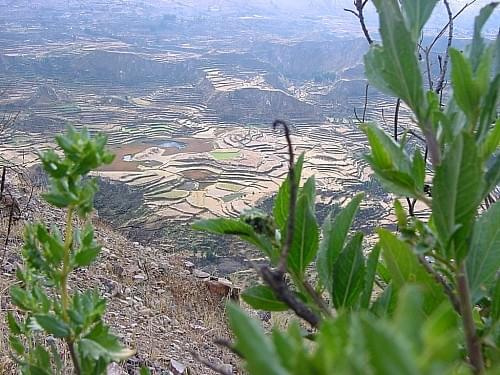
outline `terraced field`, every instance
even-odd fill
[[[34,21],[21,5],[9,8],[10,13],[1,16],[0,37],[0,112],[19,115],[15,127],[0,134],[0,152],[4,158],[28,164],[36,162],[36,153],[54,147],[52,138],[69,124],[108,134],[110,146],[117,156],[114,164],[96,173],[101,177],[127,186],[139,192],[142,200],[140,213],[125,213],[132,219],[125,226],[136,225],[139,220],[155,229],[167,221],[186,223],[200,217],[235,216],[247,209],[265,204],[276,192],[287,171],[287,157],[284,137],[270,128],[272,121],[279,117],[291,123],[295,151],[306,155],[304,178],[316,175],[319,202],[324,207],[329,207],[360,191],[367,192],[360,227],[384,223],[388,217],[390,200],[370,177],[370,171],[362,158],[367,146],[354,115],[391,126],[394,113],[394,102],[371,90],[367,107],[363,109],[365,85],[361,60],[367,44],[362,38],[318,37],[320,31],[331,26],[332,19],[301,19],[282,29],[283,19],[251,17],[243,26],[241,18],[187,18],[175,21],[175,27],[153,31],[149,28],[157,15],[136,16],[148,11],[140,7],[127,9],[117,6],[124,13],[89,21],[79,8],[63,4],[61,9],[47,10],[46,19]],[[399,122],[411,127],[411,119],[403,107]],[[311,30],[311,36],[302,35],[304,29]],[[52,27],[53,21],[58,25],[57,35]]]

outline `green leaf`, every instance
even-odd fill
[[[55,316],[46,314],[37,314],[33,317],[35,317],[37,323],[48,333],[60,338],[68,337],[71,333],[70,328],[63,320]]]
[[[500,145],[500,119],[498,119],[495,124],[491,130],[486,136],[484,141],[480,147],[480,154],[482,159],[486,161],[497,149]],[[498,81],[500,86],[500,75]]]
[[[412,162],[412,174],[414,181],[416,189],[423,192],[423,188],[425,181],[425,162],[419,150],[415,150]]]
[[[368,256],[366,268],[365,275],[364,287],[360,303],[361,307],[367,309],[369,306],[373,290],[375,279],[377,267],[379,260],[381,249],[380,245],[378,243],[372,250]]]
[[[423,160],[419,160],[417,155],[412,163],[403,147],[396,142],[390,136],[377,126],[372,124],[365,124],[362,129],[367,136],[370,145],[371,153],[365,157],[383,186],[389,191],[400,195],[413,197],[417,198],[421,196],[423,187],[422,179],[422,175],[425,175],[425,170],[422,172],[424,165]]]
[[[253,308],[258,310],[273,311],[284,311],[288,310],[288,306],[277,298],[273,291],[269,287],[262,285],[247,288],[242,294],[243,300]]]
[[[356,303],[359,296],[363,289],[365,272],[364,259],[362,248],[363,233],[357,232],[339,256],[334,266],[333,271],[332,302],[337,309],[344,308],[351,308]]]
[[[78,348],[84,358],[85,357],[90,358],[94,360],[98,360],[102,359],[108,362],[114,361],[117,362],[126,359],[135,354],[135,351],[122,347],[117,337],[109,333],[109,327],[105,326],[103,322],[98,322],[86,336],[79,341]]]
[[[30,375],[52,375],[52,374],[43,368],[35,365],[28,365]]]
[[[425,104],[421,74],[417,60],[415,42],[412,32],[408,30],[397,0],[374,0],[373,2],[379,14],[380,34],[382,38],[383,46],[372,45],[369,52],[365,56],[365,66],[367,79],[381,91],[400,98],[413,110],[420,120],[425,110]],[[424,20],[421,16],[414,16],[413,20]]]
[[[425,24],[430,17],[438,1],[438,0],[401,0],[403,14],[406,21],[407,27],[411,32],[413,40],[416,43],[420,39],[422,30]]]
[[[51,368],[50,360],[50,356],[48,352],[40,345],[37,345],[33,352],[36,362],[39,367],[43,369],[47,369]]]
[[[373,370],[373,375],[418,375],[419,373],[417,364],[411,350],[409,343],[397,331],[382,320],[376,320],[369,316],[365,316],[361,321],[365,342],[365,348],[369,356],[369,361]]]
[[[77,267],[85,267],[89,265],[93,262],[100,252],[101,248],[99,247],[96,247],[92,248],[88,248],[80,251],[75,254],[74,261]]]
[[[446,256],[455,258],[457,262],[466,256],[467,247],[466,241],[471,231],[478,206],[481,200],[484,187],[484,183],[482,171],[482,166],[475,141],[471,135],[461,133],[445,154],[441,164],[436,169],[433,190],[433,218],[442,247],[447,251]]]
[[[12,301],[13,304],[24,310],[28,311],[31,309],[32,305],[32,301],[30,297],[27,292],[23,289],[17,286],[14,286],[10,288],[10,294]]]
[[[460,346],[456,343],[464,341],[459,332],[459,317],[449,302],[445,301],[442,305],[437,308],[426,320],[421,331],[421,336],[423,340],[422,350],[418,357],[419,363],[421,363],[421,370],[423,374],[454,374],[456,369],[457,361],[460,357]]]
[[[290,272],[301,277],[304,273],[306,268],[314,259],[318,250],[319,234],[319,228],[314,214],[311,207],[313,203],[307,195],[301,195],[297,202],[293,238],[287,261]]]
[[[294,349],[292,341],[284,332],[280,332],[277,327],[273,327],[271,336],[273,344],[280,359],[281,364],[287,369],[285,370],[293,371],[296,361],[291,354],[293,353]]]
[[[290,183],[288,175],[287,177],[280,187],[275,199],[273,210],[273,215],[275,219],[277,225],[283,234],[284,233],[287,225],[289,208],[290,204]],[[302,153],[295,164],[294,169],[295,182],[298,188],[300,182],[304,160],[304,153]]]
[[[389,284],[383,291],[382,293],[375,301],[372,305],[371,310],[376,316],[381,317],[388,316],[393,311],[395,307],[396,299],[394,288],[392,284]]]
[[[455,100],[458,105],[464,112],[473,124],[476,120],[479,112],[479,106],[481,95],[479,88],[474,80],[472,66],[462,53],[455,49],[451,48],[449,50],[452,66],[451,77],[453,88],[453,93]]]
[[[400,290],[398,298],[398,304],[396,308],[394,319],[394,325],[398,332],[404,336],[413,350],[414,354],[418,354],[422,347],[421,329],[425,319],[425,315],[422,308],[423,304],[423,297],[419,287],[411,284],[407,284]]]
[[[11,347],[17,354],[22,355],[24,354],[25,350],[24,346],[20,339],[18,337],[11,335],[9,335],[9,343]]]
[[[408,283],[414,283],[420,285],[424,294],[424,310],[427,314],[433,311],[445,298],[444,293],[442,289],[427,272],[418,260],[417,256],[413,252],[409,245],[399,239],[394,235],[388,231],[383,229],[378,229],[383,256],[388,270],[391,276],[392,284],[397,292]]]
[[[265,236],[256,234],[252,226],[239,220],[234,219],[216,218],[218,219],[199,220],[192,225],[193,229],[217,234],[236,235],[243,240],[256,246],[272,259],[276,257],[273,253],[272,244]]]
[[[475,19],[473,37],[472,43],[467,47],[468,56],[471,61],[473,70],[476,71],[480,63],[480,60],[484,50],[485,46],[484,40],[481,35],[481,31],[488,20],[497,6],[498,6],[498,2],[492,2],[481,9],[480,13]]]
[[[493,323],[498,322],[500,319],[500,277],[497,277],[496,280],[495,285],[493,289],[492,298],[491,312],[491,316]]]
[[[486,182],[484,190],[483,196],[485,196],[491,192],[500,182],[500,153],[498,153],[493,159],[490,166],[487,171],[485,177]]]
[[[270,375],[287,375],[287,371],[282,367],[278,360],[278,355],[275,350],[269,339],[264,333],[255,320],[250,318],[239,308],[232,304],[228,304],[227,311],[230,325],[234,334],[237,338],[236,349],[243,355],[246,360],[246,364],[249,374],[254,375],[259,375],[263,374]]]
[[[332,219],[331,214],[325,219],[322,230],[323,234],[323,238],[320,244],[319,252],[317,257],[316,264],[318,275],[321,281],[327,288],[331,295],[332,287],[333,268],[338,256],[343,248],[348,233],[360,204],[364,196],[363,194],[358,194],[339,212]]]
[[[498,201],[479,217],[474,226],[474,231],[469,253],[466,259],[466,266],[473,302],[477,302],[492,286],[495,281],[495,277],[500,267],[500,201]]]
[[[17,322],[15,318],[11,312],[8,312],[7,315],[7,319],[8,325],[10,332],[14,335],[18,335],[22,333],[21,328]]]
[[[145,367],[141,367],[139,374],[140,375],[151,375],[151,372],[149,368]]]
[[[400,201],[396,199],[394,202],[395,215],[396,215],[398,227],[401,229],[405,229],[408,225],[408,221],[407,214]]]

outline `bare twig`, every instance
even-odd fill
[[[448,25],[448,31],[449,29],[448,37],[447,46],[444,59],[443,58],[442,63],[440,58],[440,75],[437,81],[435,91],[437,93],[441,93],[445,79],[446,75],[449,58],[449,50],[452,44],[453,34],[454,31],[453,16],[450,5],[448,0],[443,0],[446,8],[449,20]]]
[[[219,374],[224,375],[232,375],[233,373],[225,368],[217,365],[211,361],[200,356],[197,352],[191,350],[191,354],[195,360],[201,363],[209,368],[213,371]]]
[[[395,141],[399,140],[398,139],[398,128],[399,114],[401,102],[401,100],[402,99],[398,98],[396,104],[395,112],[394,117],[394,125],[393,136]]]
[[[355,6],[356,11],[351,9],[345,8],[343,9],[347,12],[351,13],[357,17],[361,26],[363,32],[366,39],[370,45],[373,43],[373,39],[372,39],[366,26],[364,15],[364,9],[368,1],[369,0],[354,0],[353,2],[354,8]]]
[[[294,155],[293,146],[291,140],[289,126],[284,120],[276,120],[273,124],[273,129],[276,129],[279,125],[283,127],[288,147],[289,165],[288,177],[290,189],[290,197],[286,236],[278,266],[279,271],[282,273],[286,272],[287,262],[287,258],[291,248],[293,239],[293,232],[295,224],[295,215],[298,186],[295,175],[294,166]]]
[[[368,94],[369,84],[366,84],[365,89],[364,105],[363,110],[363,115],[362,120],[364,124],[366,117],[367,106],[368,102]]]

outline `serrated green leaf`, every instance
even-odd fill
[[[500,201],[494,204],[478,218],[474,226],[474,230],[469,253],[466,259],[466,266],[473,302],[477,302],[493,285],[495,281],[495,277],[500,268]]]
[[[34,317],[39,325],[48,333],[60,338],[68,337],[71,333],[70,328],[63,320],[53,315],[43,314],[36,314]]]
[[[346,237],[348,233],[360,204],[364,196],[363,194],[358,194],[333,218],[329,215],[325,220],[322,228],[323,236],[317,258],[316,263],[319,278],[331,295],[333,283],[332,281],[334,265],[341,251],[344,247]]]
[[[230,325],[234,334],[237,338],[236,349],[245,357],[247,370],[252,375],[286,375],[287,371],[282,366],[279,362],[277,353],[269,339],[264,333],[255,320],[248,317],[241,309],[234,305],[228,304],[227,311]]]
[[[482,166],[475,141],[472,136],[463,133],[457,137],[445,154],[441,164],[436,169],[433,188],[433,219],[438,233],[442,248],[447,250],[446,256],[453,257],[458,261],[465,257],[467,250],[467,239],[471,231],[478,206],[481,202],[484,185]]]
[[[364,257],[362,251],[362,247],[363,233],[357,232],[338,257],[333,268],[332,302],[337,309],[346,308],[352,308],[363,289],[365,273]]]
[[[258,310],[273,311],[284,311],[288,310],[288,306],[283,302],[277,299],[277,298],[273,291],[269,287],[262,285],[246,288],[245,290],[241,295],[242,299],[253,308]]]

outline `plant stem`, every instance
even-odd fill
[[[69,298],[67,282],[68,277],[70,270],[70,257],[71,249],[73,241],[73,213],[74,209],[70,206],[68,209],[66,224],[64,250],[62,270],[61,285],[61,301],[63,309],[63,316],[65,320],[69,320],[68,319],[67,311],[69,307]]]
[[[469,358],[469,362],[473,369],[474,374],[484,374],[484,362],[481,347],[481,341],[477,334],[475,324],[473,318],[473,308],[472,306],[470,292],[467,275],[464,262],[462,262],[457,273],[457,289],[463,326],[466,338],[467,349]]]
[[[74,208],[70,206],[67,213],[66,224],[64,248],[61,283],[61,294],[62,312],[64,320],[68,321],[69,319],[67,311],[69,307],[68,278],[70,271],[70,258],[73,241],[73,218]],[[79,362],[74,347],[74,339],[70,336],[65,339],[73,364],[75,374],[80,375],[81,373]]]
[[[80,366],[74,348],[74,343],[70,338],[66,339],[66,344],[67,344],[74,367],[74,370],[75,374],[80,375],[81,373]]]

